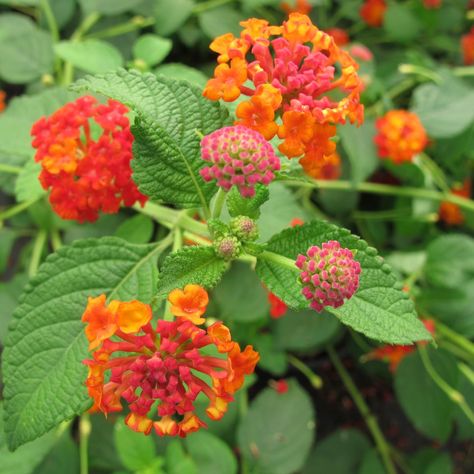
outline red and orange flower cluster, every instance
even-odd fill
[[[97,220],[100,211],[107,213],[116,213],[122,202],[128,207],[138,201],[143,205],[148,198],[139,192],[133,181],[131,167],[133,137],[127,115],[128,109],[118,102],[111,100],[106,104],[98,104],[94,97],[86,96],[65,105],[49,117],[43,117],[33,125],[32,134],[34,138],[32,144],[36,151],[35,160],[41,163],[42,169],[40,181],[44,189],[51,189],[50,201],[56,213],[64,219],[76,220],[80,222]]]
[[[461,46],[463,54],[463,60],[465,65],[474,65],[474,26],[469,30],[471,31],[461,37]]]
[[[347,121],[360,124],[363,120],[363,107],[360,103],[361,81],[357,74],[358,65],[347,52],[339,48],[332,36],[318,29],[305,14],[292,13],[282,26],[271,26],[267,21],[253,18],[242,22],[243,30],[238,38],[229,33],[216,38],[211,44],[211,49],[219,54],[218,62],[213,79],[209,80],[204,90],[204,96],[212,100],[234,101],[242,94],[250,98],[237,105],[236,114],[238,119],[235,123],[259,131],[268,141],[276,136],[283,140],[278,149],[289,158],[299,158],[304,170],[313,177],[320,178],[327,164],[331,169],[339,163],[335,144],[331,139],[336,133],[335,124],[342,124]],[[341,96],[340,100],[333,99],[335,93]],[[335,73],[338,67],[340,74]]]
[[[2,112],[6,107],[5,101],[6,97],[6,93],[2,90],[0,90],[0,112]]]
[[[375,142],[378,147],[378,153],[380,157],[389,159],[395,163],[399,164],[412,161],[413,157],[424,150],[428,143],[428,138],[421,122],[416,114],[405,110],[391,110],[384,116],[376,121],[376,125],[378,132],[374,139]]]
[[[439,216],[440,220],[451,226],[461,225],[465,222],[465,217],[463,213],[458,205],[447,201],[443,201],[440,206],[439,211]],[[471,195],[471,181],[468,177],[460,186],[456,186],[451,190],[452,194],[469,199]]]
[[[423,5],[424,3],[425,8],[430,9],[435,9],[440,8],[442,4],[442,0],[423,0]]]
[[[374,27],[378,27],[382,26],[384,18],[385,12],[387,8],[386,2],[383,0],[366,0],[360,9],[360,15],[363,21],[368,25]]]
[[[392,373],[396,371],[402,360],[409,354],[416,350],[416,345],[384,345],[375,349],[365,356],[366,360],[378,360],[386,362],[389,364],[389,369]],[[430,319],[425,319],[423,323],[428,331],[433,335],[435,334],[435,325],[434,321]],[[418,344],[426,344],[426,342],[422,341]]]
[[[124,422],[132,429],[148,435],[153,428],[157,434],[183,437],[207,425],[196,413],[195,400],[201,393],[210,400],[205,414],[212,420],[219,420],[226,412],[228,403],[233,400],[233,395],[243,384],[244,376],[252,373],[260,356],[250,345],[242,351],[238,343],[232,341],[229,329],[219,321],[204,329],[197,326],[205,322],[203,317],[208,303],[208,293],[198,285],[187,285],[184,290],[176,289],[169,294],[170,310],[175,317],[173,321],[158,320],[156,327],[151,326],[152,312],[150,306],[138,301],[124,302],[113,300],[107,303],[105,295],[90,299],[81,320],[87,324],[85,331],[93,358],[84,362],[89,368],[86,384],[89,395],[94,401],[91,411],[101,411],[105,414],[122,411],[125,402],[130,410]]]

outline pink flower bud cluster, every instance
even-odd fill
[[[324,242],[321,247],[315,246],[310,247],[305,255],[299,255],[296,260],[296,265],[301,271],[300,278],[303,285],[302,294],[311,302],[310,307],[318,312],[322,311],[326,305],[336,308],[342,305],[345,299],[351,298],[359,286],[359,276],[361,269],[359,262],[355,261],[353,253],[348,248],[341,248],[340,243],[336,241]]]
[[[204,137],[201,142],[201,154],[203,159],[213,165],[203,168],[200,172],[205,181],[217,180],[217,185],[227,191],[233,186],[237,186],[241,195],[245,197],[252,197],[255,193],[255,185],[259,183],[267,185],[275,178],[274,172],[280,170],[280,163],[271,146],[260,133],[243,126],[230,126],[218,130]]]

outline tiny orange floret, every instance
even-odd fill
[[[119,303],[113,301],[106,307],[106,296],[103,294],[95,298],[89,297],[87,306],[82,316],[82,321],[86,323],[85,333],[89,343],[89,350],[96,348],[105,340],[113,335],[118,328],[116,311]]]
[[[117,322],[120,330],[126,334],[129,334],[137,332],[151,320],[152,316],[152,312],[150,306],[134,299],[133,301],[120,303],[117,310]]]
[[[246,62],[238,57],[231,60],[230,65],[223,63],[219,64],[215,69],[214,74],[215,78],[209,80],[203,92],[204,96],[212,100],[217,100],[222,99],[227,102],[232,102],[240,96],[240,86],[242,86],[247,79],[247,71]]]
[[[226,353],[232,349],[236,343],[232,341],[231,336],[230,329],[221,322],[217,322],[208,327],[207,333],[210,337],[212,341],[217,347],[219,352]]]
[[[145,434],[146,435],[150,434],[151,430],[153,426],[153,421],[145,416],[137,414],[133,412],[130,412],[125,419],[126,425],[134,431]]]
[[[282,118],[283,124],[279,127],[278,134],[279,138],[285,139],[283,143],[279,145],[279,149],[282,153],[290,158],[301,156],[305,151],[305,145],[310,142],[314,132],[315,120],[311,113],[307,112],[293,111],[288,111],[283,114]]]
[[[6,108],[5,101],[6,97],[6,93],[2,90],[0,90],[0,112],[1,112]]]
[[[260,96],[253,96],[250,100],[239,103],[236,110],[236,116],[240,119],[235,122],[236,125],[242,125],[258,132],[267,140],[271,140],[277,132],[279,126],[274,122],[275,114],[273,107]]]
[[[206,320],[200,317],[205,313],[209,300],[208,294],[205,289],[198,285],[192,284],[184,286],[184,289],[176,289],[171,292],[168,297],[168,300],[171,304],[171,312],[174,316],[184,318],[190,321],[194,324],[203,324]]]

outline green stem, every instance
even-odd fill
[[[295,261],[291,259],[269,251],[264,251],[257,257],[260,259],[269,261],[285,267],[290,270],[295,272],[299,272],[299,270],[296,266]]]
[[[435,184],[445,193],[449,194],[451,191],[449,186],[448,186],[446,177],[442,169],[425,153],[421,153],[418,157],[421,166],[425,168],[429,173],[432,177]]]
[[[173,240],[172,251],[173,253],[177,251],[182,248],[183,243],[181,230],[179,228],[175,227],[173,231]],[[163,319],[166,321],[171,321],[174,319],[174,315],[171,312],[170,303],[167,299],[166,301],[165,308]]]
[[[356,191],[377,194],[429,199],[436,201],[444,201],[449,202],[470,211],[474,211],[474,201],[449,193],[443,193],[438,191],[411,187],[401,187],[383,184],[363,182],[359,183],[353,183],[349,181],[313,180],[305,180],[289,179],[287,180],[283,178],[281,181],[290,186],[297,186],[308,187],[316,189],[329,189],[345,191]]]
[[[0,222],[1,222],[16,215],[20,213],[31,206],[39,200],[39,198],[36,198],[31,200],[20,203],[0,213]]]
[[[224,205],[226,200],[227,194],[222,188],[219,188],[214,202],[214,206],[212,214],[212,218],[216,219],[220,217]]]
[[[473,386],[474,384],[474,372],[470,367],[465,364],[461,362],[459,362],[458,365],[458,367],[460,371],[469,381]]]
[[[447,395],[449,399],[459,406],[459,407],[470,421],[474,424],[474,413],[466,402],[464,396],[458,391],[450,386],[438,373],[433,366],[425,346],[419,345],[418,347],[418,351],[424,367],[428,374],[438,387]]]
[[[79,421],[79,440],[80,462],[80,474],[88,474],[89,471],[88,466],[88,444],[92,426],[91,427],[90,416],[88,413],[85,413],[80,416]]]
[[[32,253],[28,270],[28,274],[31,279],[36,273],[40,264],[42,253],[46,243],[47,239],[47,233],[44,229],[40,229],[37,234],[34,241]]]
[[[327,351],[332,362],[342,381],[362,416],[373,438],[382,460],[388,474],[396,474],[396,469],[390,456],[390,448],[378,424],[377,420],[370,410],[363,397],[354,383],[349,374],[346,370],[336,352],[332,346],[328,346]]]
[[[323,385],[323,381],[320,376],[313,372],[309,366],[308,366],[302,361],[293,355],[288,354],[288,361],[306,377],[314,389],[321,389]]]
[[[423,215],[411,215],[412,209],[406,211],[402,209],[398,210],[377,211],[357,211],[353,212],[352,216],[355,220],[359,219],[366,220],[389,220],[393,221],[402,220],[413,220],[419,222],[438,222],[438,214],[434,213],[431,213]]]
[[[465,67],[459,67],[455,68],[452,70],[454,74],[455,75],[460,77],[467,76],[474,76],[474,66],[469,66]]]
[[[455,331],[438,321],[436,321],[436,332],[440,335],[449,340],[466,351],[471,357],[474,357],[474,344],[469,340]]]
[[[0,162],[0,172],[15,174],[19,174],[22,170],[22,168],[16,166],[5,164],[1,164]]]
[[[205,2],[199,3],[193,8],[192,13],[196,15],[208,10],[210,10],[234,1],[235,0],[210,0]]]
[[[41,7],[44,13],[48,27],[51,33],[52,38],[55,43],[59,41],[60,39],[59,29],[53,12],[50,5],[49,0],[41,0]]]
[[[470,364],[474,364],[474,358],[468,354],[461,348],[448,340],[444,339],[438,339],[437,341],[439,348],[443,349],[449,352],[459,359],[463,360]]]
[[[400,64],[398,67],[399,72],[403,74],[412,74],[423,77],[436,83],[436,84],[440,84],[442,81],[441,76],[435,72],[427,68],[418,65],[410,64]]]
[[[50,234],[50,238],[52,247],[54,251],[58,250],[62,247],[62,243],[60,234],[58,230],[57,229],[53,229]]]
[[[118,36],[124,34],[138,30],[146,27],[151,26],[156,22],[155,18],[145,18],[138,16],[131,19],[131,21],[108,28],[97,32],[91,33],[86,36],[89,39],[100,39]]]

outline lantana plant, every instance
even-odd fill
[[[431,420],[416,415],[427,408],[407,401],[419,387],[404,381],[421,372],[420,389],[436,387],[433,397],[456,414],[444,416],[442,426],[433,423],[437,439],[446,440],[454,423],[470,433],[474,412],[458,377],[472,384],[473,344],[450,327],[449,300],[431,317],[432,302],[446,294],[459,312],[470,309],[458,303],[471,291],[474,242],[465,235],[438,237],[436,230],[417,227],[440,219],[449,229],[469,221],[471,182],[468,172],[448,182],[443,167],[430,157],[434,146],[455,147],[446,131],[457,125],[433,120],[432,103],[453,107],[443,94],[444,75],[421,65],[401,64],[398,73],[412,75],[385,95],[374,72],[374,52],[351,39],[362,28],[370,37],[394,21],[393,2],[366,0],[349,14],[341,7],[339,20],[357,17],[357,27],[349,32],[333,23],[318,27],[309,15],[313,5],[304,1],[279,6],[288,16],[280,22],[251,17],[210,40],[213,76],[198,84],[158,70],[154,47],[167,48],[166,38],[154,37],[133,45],[134,59],[123,66],[73,75],[79,49],[122,28],[125,34],[148,25],[143,17],[94,33],[100,15],[89,14],[68,41],[61,41],[48,0],[43,9],[55,40],[52,76],[40,78],[44,87],[57,80],[67,87],[53,108],[51,100],[31,125],[26,165],[19,171],[9,163],[0,165],[0,172],[18,173],[16,206],[0,213],[0,220],[22,226],[21,215],[27,208],[40,227],[29,252],[28,272],[3,344],[2,360],[4,431],[10,457],[42,442],[61,450],[64,432],[73,433],[79,444],[80,473],[120,470],[106,464],[100,444],[109,441],[127,472],[164,474],[210,472],[227,474],[244,473],[288,474],[332,471],[321,460],[330,448],[312,449],[317,422],[311,393],[329,387],[328,401],[338,398],[332,377],[320,374],[329,364],[352,399],[342,398],[340,405],[357,407],[373,440],[373,449],[356,431],[342,434],[366,453],[342,472],[409,472],[398,451],[389,444],[367,403],[341,356],[357,354],[369,373],[376,364],[383,377],[393,376],[398,399],[418,430],[429,437]],[[397,196],[390,229],[377,225],[388,216],[385,209],[368,212],[356,192]],[[425,229],[432,239],[425,254],[408,256],[392,248],[416,246]],[[472,31],[460,38],[464,64],[471,64]],[[393,100],[418,85],[411,110]],[[302,358],[324,352],[325,363],[313,368]],[[437,14],[442,2],[418,3],[426,14]],[[0,91],[0,113],[15,115],[15,100],[3,112],[5,94]],[[375,247],[385,238],[390,256],[385,260]],[[462,361],[453,367],[452,359],[437,352],[438,345]],[[180,33],[191,45],[192,21]],[[88,470],[96,448],[101,461]],[[472,335],[472,321],[457,323]],[[362,165],[353,157],[369,156]],[[339,352],[337,344],[350,340]]]

